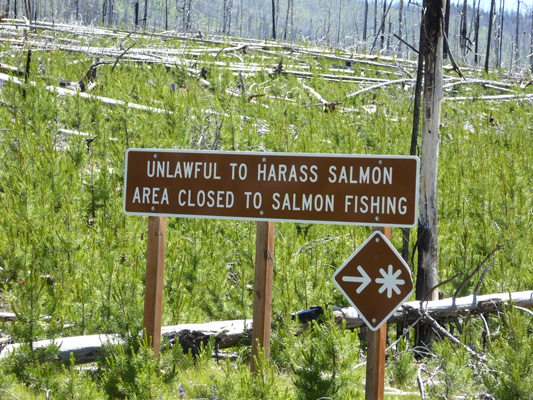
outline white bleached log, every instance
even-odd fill
[[[533,291],[525,291],[512,293],[492,294],[477,296],[472,295],[455,299],[451,298],[426,302],[414,301],[406,303],[389,319],[388,323],[395,323],[414,322],[419,318],[420,314],[412,309],[428,314],[436,321],[461,315],[487,313],[499,311],[503,306],[511,301],[517,306],[523,308],[533,308]],[[237,345],[245,333],[250,331],[252,326],[252,320],[230,320],[196,324],[187,324],[163,327],[162,334],[171,343],[179,342],[186,352],[190,348],[194,353],[202,343],[208,343],[212,337],[219,349],[227,348]],[[84,363],[93,361],[103,345],[119,343],[118,335],[90,335],[55,339],[53,343],[59,346],[61,360],[68,361],[71,353],[75,354],[77,363]],[[335,307],[331,311],[336,321],[340,324],[346,319],[346,328],[352,329],[364,326],[364,322],[353,307]],[[13,352],[21,344],[9,344],[0,353],[0,360]],[[52,344],[52,340],[44,340],[33,343],[34,349]],[[319,318],[320,313],[315,310],[312,317],[304,322]],[[310,309],[297,314],[302,315]]]

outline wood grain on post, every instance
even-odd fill
[[[250,368],[253,373],[256,369],[254,357],[258,355],[260,348],[264,353],[265,360],[269,358],[270,346],[271,324],[272,300],[273,272],[275,228],[275,222],[264,222],[262,221],[257,223],[256,246],[255,267],[254,290],[253,322],[252,331],[252,348],[251,352],[252,358]]]
[[[367,358],[366,373],[365,398],[367,400],[384,400],[385,368],[385,356],[387,333],[387,324],[385,323],[376,331],[368,330]],[[386,227],[384,228],[373,228],[373,230],[380,230],[390,242],[391,234],[391,227]]]
[[[165,250],[167,217],[148,217],[147,263],[145,289],[144,316],[143,328],[147,339],[151,342],[155,359],[159,355],[161,339],[161,326],[163,297],[164,275]]]

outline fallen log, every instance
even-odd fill
[[[504,305],[508,304],[512,300],[514,305],[526,308],[533,308],[533,291],[520,292],[497,294],[491,294],[479,296],[472,295],[459,298],[450,298],[433,301],[415,301],[407,302],[394,313],[388,321],[389,324],[394,323],[410,323],[416,321],[419,317],[419,313],[409,311],[412,309],[427,313],[434,319],[439,320],[455,317],[462,315],[490,313],[501,311]],[[346,320],[346,328],[350,329],[357,328],[364,326],[364,322],[353,307],[336,307],[330,310],[336,321],[341,324],[343,320]]]
[[[519,292],[478,296],[472,295],[459,298],[451,298],[435,301],[414,301],[405,303],[388,321],[388,323],[408,323],[416,321],[423,314],[434,320],[440,320],[470,314],[480,314],[501,311],[503,307],[511,301],[520,308],[533,308],[533,291]],[[229,348],[238,344],[252,328],[252,320],[231,320],[227,321],[210,322],[203,324],[187,324],[163,327],[162,334],[167,340],[162,341],[164,347],[168,341],[171,346],[178,342],[187,353],[190,349],[192,354],[197,354],[200,347],[213,341],[217,349]],[[120,343],[120,338],[116,335],[93,335],[62,338],[33,342],[33,348],[39,348],[54,344],[59,347],[59,360],[68,361],[71,353],[75,354],[77,363],[85,363],[94,361],[101,348],[106,345]],[[342,324],[346,321],[346,329],[352,329],[364,326],[364,322],[353,307],[334,307],[329,310],[337,323]],[[319,320],[323,314],[323,307],[315,307],[292,314],[296,318],[305,325],[314,320]],[[8,344],[0,353],[0,359],[9,356],[21,344]]]
[[[8,312],[0,312],[0,320],[6,321],[10,321],[15,319],[16,315],[14,313]]]
[[[237,345],[247,331],[251,331],[252,320],[232,320],[204,323],[206,324],[190,324],[162,327],[162,335],[168,340],[162,340],[162,348],[166,348],[167,342],[172,346],[178,342],[185,352],[191,351],[193,355],[197,354],[202,345],[208,345],[212,339],[219,350]],[[59,350],[58,356],[60,361],[69,362],[71,352],[75,357],[78,364],[94,362],[97,356],[104,346],[124,343],[119,336],[111,334],[107,335],[100,335],[78,336],[37,341],[32,344],[35,349],[56,345]],[[20,347],[21,343],[7,344],[0,352],[0,359],[7,357]]]
[[[447,101],[488,101],[486,102],[493,101],[503,101],[514,100],[518,101],[525,100],[529,100],[533,99],[533,94],[518,94],[516,95],[498,95],[490,96],[468,97],[445,97],[444,100]]]

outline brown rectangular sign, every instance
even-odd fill
[[[124,201],[125,214],[134,215],[206,218],[245,220],[271,220],[283,222],[300,222],[378,226],[414,227],[417,221],[418,205],[419,159],[412,156],[371,156],[271,153],[194,151],[150,149],[129,149],[126,154]]]

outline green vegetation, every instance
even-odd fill
[[[238,58],[232,53],[205,52],[197,58],[199,68],[205,64],[210,85],[207,89],[183,67],[129,62],[99,66],[92,94],[157,108],[165,113],[135,110],[124,106],[108,107],[96,99],[58,95],[45,89],[47,85],[59,86],[59,78],[77,82],[95,61],[82,53],[50,51],[33,52],[29,80],[37,83],[22,87],[4,82],[0,89],[0,294],[3,305],[17,314],[16,321],[1,328],[24,346],[3,362],[0,387],[22,399],[38,398],[71,399],[120,398],[315,399],[323,396],[338,399],[364,398],[364,368],[354,368],[364,360],[365,341],[328,321],[299,333],[301,326],[289,323],[290,313],[313,306],[347,303],[331,282],[332,274],[368,236],[371,228],[277,223],[273,305],[274,321],[281,321],[273,332],[271,361],[258,358],[259,372],[254,375],[247,370],[248,345],[239,346],[237,362],[212,360],[213,346],[207,344],[196,358],[175,346],[153,361],[150,346],[137,340],[142,324],[147,218],[125,216],[121,208],[126,148],[210,149],[341,154],[407,154],[411,140],[412,91],[395,84],[350,98],[333,111],[312,105],[318,102],[294,75],[268,76],[282,57],[275,53],[252,51],[238,56],[264,67],[254,74],[241,73],[248,94],[265,94],[250,101],[247,96],[234,97],[226,89],[242,92],[241,78],[224,67]],[[480,294],[526,290],[533,288],[533,163],[533,111],[529,100],[495,103],[475,101],[443,104],[439,175],[439,203],[440,277],[442,282],[459,272],[470,273],[497,245],[503,245],[481,287]],[[163,325],[252,318],[255,240],[255,223],[214,220],[168,219]],[[500,398],[530,398],[533,387],[531,380],[531,316],[512,309],[503,322],[494,318],[488,321],[491,333],[486,349],[489,373],[460,348],[438,340],[432,358],[417,365],[411,353],[414,334],[389,351],[388,385],[417,392],[417,372],[426,380],[427,392],[443,399],[453,394],[473,395],[488,391]],[[53,347],[40,354],[30,352],[35,340],[97,333],[118,333],[126,344],[108,349],[91,370],[61,364]],[[284,60],[316,74],[304,83],[333,103],[362,88],[360,83],[327,81],[318,75],[340,62],[298,53]],[[461,341],[483,353],[483,323],[465,320]],[[5,43],[0,44],[0,63],[25,66],[27,51]],[[182,41],[137,40],[135,48],[186,48]],[[355,64],[354,73],[369,78],[389,78],[390,72]],[[473,86],[457,86],[450,95],[476,97],[491,90]],[[448,298],[459,284],[455,281],[440,288]],[[401,248],[401,230],[393,230],[392,243]],[[460,295],[472,293],[477,282],[475,278]],[[93,41],[92,46],[111,44],[112,39]],[[391,343],[397,339],[392,327],[388,330]],[[186,47],[193,50],[198,43],[189,42]]]

